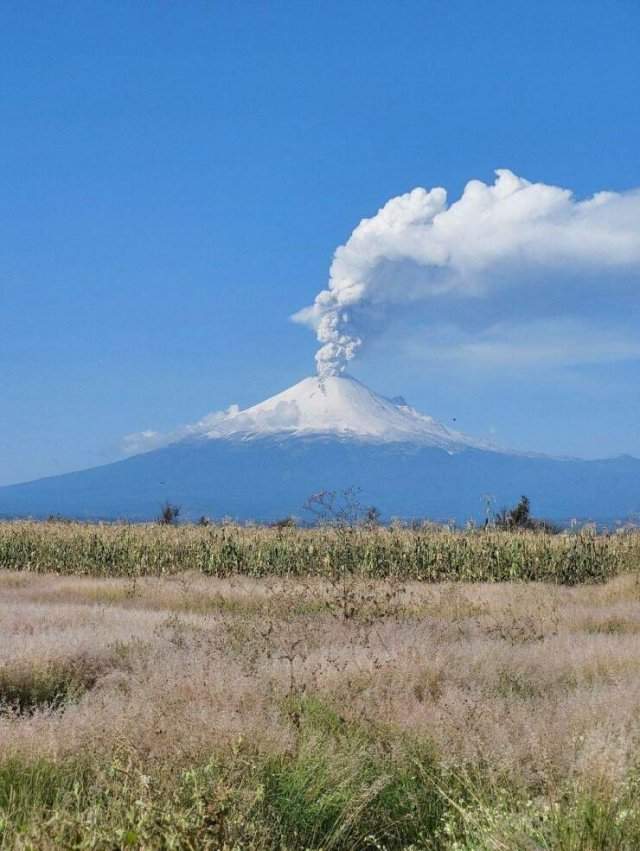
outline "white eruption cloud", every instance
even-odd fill
[[[640,272],[640,191],[598,193],[586,200],[577,201],[570,190],[541,183],[532,183],[502,168],[491,186],[475,179],[467,184],[460,199],[448,206],[445,188],[418,188],[388,201],[374,217],[362,220],[345,244],[336,250],[331,267],[328,287],[317,295],[313,305],[300,311],[292,318],[314,328],[321,346],[315,356],[320,376],[341,374],[362,345],[365,334],[367,311],[383,312],[392,305],[423,302],[435,305],[439,298],[476,299],[489,298],[501,292],[515,300],[514,291],[561,286],[563,276],[603,281],[609,288]]]

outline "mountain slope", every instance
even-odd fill
[[[232,437],[250,439],[278,434],[292,436],[329,435],[378,442],[408,442],[457,450],[470,447],[484,447],[482,443],[445,427],[431,417],[420,414],[401,400],[389,400],[375,393],[354,378],[329,376],[323,379],[316,377],[307,378],[265,401],[242,411],[234,411],[205,431],[203,435],[209,438]]]
[[[483,520],[485,497],[492,497],[497,507],[513,503],[524,492],[530,497],[536,514],[561,521],[576,517],[608,522],[640,511],[640,461],[629,457],[600,461],[583,461],[511,453],[496,450],[448,429],[404,404],[379,397],[353,378],[307,379],[269,400],[244,411],[233,411],[214,422],[204,421],[188,438],[110,465],[0,489],[0,516],[46,516],[53,514],[85,518],[155,518],[164,499],[180,504],[186,518],[230,516],[241,519],[271,520],[290,514],[304,518],[303,504],[309,495],[319,490],[360,486],[362,503],[377,506],[384,516],[425,517],[440,520]]]

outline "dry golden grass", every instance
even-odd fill
[[[591,783],[621,783],[636,760],[640,721],[640,587],[635,576],[625,575],[603,585],[570,588],[538,584],[425,584],[354,579],[342,584],[323,580],[219,579],[187,574],[170,578],[101,579],[0,572],[0,693],[6,696],[0,715],[0,752],[7,757],[58,759],[76,754],[108,755],[126,741],[145,759],[171,759],[181,764],[233,746],[240,737],[262,750],[280,754],[291,747],[297,731],[291,702],[312,696],[337,709],[344,722],[432,741],[443,763],[483,765],[487,771],[515,783],[548,791],[570,779]],[[66,681],[73,682],[63,704],[47,705],[46,696]],[[24,692],[45,698],[19,704],[6,698]],[[49,690],[29,690],[37,680],[49,682]]]

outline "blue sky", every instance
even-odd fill
[[[507,168],[528,180],[570,188],[579,200],[602,190],[623,192],[640,186],[640,7],[636,0],[528,2],[517,0],[426,2],[170,2],[4,2],[0,11],[0,221],[0,484],[95,465],[118,457],[123,435],[149,428],[167,431],[217,409],[253,403],[314,372],[315,334],[289,319],[326,287],[332,255],[364,216],[373,216],[388,199],[418,186],[445,186],[453,202],[473,177],[491,184],[495,168]],[[640,360],[632,343],[640,311],[637,277],[621,286],[581,290],[570,273],[555,314],[536,312],[526,288],[517,294],[520,314],[531,319],[524,334],[516,316],[495,314],[503,335],[489,356],[478,357],[473,327],[465,324],[465,345],[443,348],[441,335],[471,307],[451,303],[441,315],[437,343],[421,308],[385,317],[384,328],[350,365],[349,372],[387,395],[403,394],[413,405],[465,431],[516,447],[590,457],[627,453],[640,455]],[[552,355],[565,332],[575,355]],[[569,303],[580,304],[578,324]],[[532,349],[522,356],[523,335]]]

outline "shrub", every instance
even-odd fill
[[[157,521],[162,525],[173,525],[177,523],[181,510],[180,506],[171,503],[167,501],[161,507],[161,511]]]

